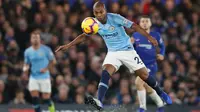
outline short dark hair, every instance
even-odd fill
[[[32,32],[31,31],[31,35],[40,35],[40,32],[36,30]]]
[[[148,15],[144,15],[140,16],[140,20],[142,18],[149,18],[150,20],[150,16]]]
[[[148,15],[141,15],[138,20],[139,23],[142,18],[148,19],[151,19],[152,18]],[[150,21],[151,21],[152,20],[150,20]]]

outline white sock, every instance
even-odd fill
[[[164,104],[162,100],[158,94],[157,94],[155,90],[152,91],[154,92],[149,95],[154,102],[155,102],[158,107],[163,107],[164,105]]]
[[[140,106],[140,108],[142,108],[146,110],[146,90],[139,90],[137,91],[138,95],[138,98]]]

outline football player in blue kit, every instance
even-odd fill
[[[158,41],[158,47],[152,46],[152,45],[147,39],[147,38],[142,35],[138,32],[133,33],[131,40],[133,43],[135,49],[138,54],[143,62],[146,66],[149,73],[149,75],[155,76],[156,73],[158,68],[157,67],[157,60],[160,61],[164,60],[165,46],[163,41],[159,33],[157,32],[151,32],[150,29],[152,24],[150,19],[151,18],[145,15],[140,17],[139,24],[143,29]],[[147,110],[146,103],[146,93],[149,95],[156,104],[158,107],[157,112],[164,112],[163,105],[164,107],[164,103],[154,89],[153,89],[144,82],[141,78],[137,76],[135,82],[136,85],[139,102],[140,105],[139,112],[145,112],[146,108]]]
[[[154,46],[157,46],[158,44],[157,40],[151,36],[144,30],[138,25],[131,21],[123,17],[118,14],[111,13],[107,13],[105,6],[102,2],[96,2],[93,7],[93,12],[95,16],[95,19],[99,25],[99,28],[98,33],[103,39],[108,49],[108,52],[103,63],[103,69],[100,82],[98,88],[98,97],[97,99],[92,97],[93,96],[87,96],[86,99],[86,104],[89,104],[95,107],[96,109],[101,110],[103,109],[103,100],[106,93],[109,87],[108,88],[108,83],[110,78],[119,68],[122,64],[126,66],[130,71],[131,72],[135,72],[136,76],[137,75],[150,86],[154,89],[161,98],[168,104],[172,104],[172,100],[171,99],[159,86],[157,82],[152,75],[149,75],[145,66],[139,56],[134,49],[129,36],[127,35],[125,30],[124,27],[133,29],[138,32],[145,36]],[[64,51],[68,49],[72,46],[80,43],[84,41],[90,37],[86,34],[85,33],[81,34],[71,42],[68,44],[57,47],[59,48],[54,52],[57,52],[61,50]]]
[[[42,96],[44,103],[48,104],[48,108],[50,112],[55,112],[55,107],[53,102],[51,99],[51,81],[49,69],[53,67],[56,63],[56,60],[52,51],[48,46],[44,45],[41,44],[40,35],[38,32],[35,32],[31,33],[31,46],[25,50],[24,55],[24,63],[23,70],[24,74],[28,75],[29,68],[31,72],[29,80],[28,88],[30,92],[32,97],[32,101],[33,107],[35,110],[35,112],[41,112],[40,105],[40,91],[42,94]]]

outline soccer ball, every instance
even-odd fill
[[[83,32],[89,35],[92,34],[96,34],[97,33],[99,29],[99,25],[98,24],[93,17],[89,17],[85,18],[82,22],[81,27]]]

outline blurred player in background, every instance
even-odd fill
[[[157,60],[160,61],[164,60],[165,46],[161,37],[160,38],[160,34],[157,32],[150,32],[150,29],[152,24],[150,19],[151,18],[145,15],[143,16],[141,16],[139,24],[143,29],[158,41],[158,48],[157,48],[150,43],[145,37],[138,32],[135,32],[132,36],[134,37],[130,40],[134,43],[134,47],[136,51],[146,66],[149,73],[149,75],[154,76],[154,78],[157,71]],[[139,112],[143,112],[147,109],[146,104],[146,92],[152,99],[156,104],[158,107],[157,112],[164,112],[163,105],[164,107],[164,103],[163,102],[154,89],[153,89],[144,82],[141,78],[137,76],[135,82],[137,90],[138,97],[140,105]]]
[[[35,112],[41,112],[40,107],[40,102],[39,95],[40,91],[42,93],[42,97],[44,101],[44,103],[48,104],[50,112],[55,112],[55,109],[54,104],[51,99],[51,80],[49,70],[54,65],[56,64],[56,61],[52,52],[50,48],[46,46],[41,44],[40,35],[39,33],[35,32],[34,31],[31,35],[31,44],[32,46],[26,49],[24,54],[25,62],[23,69],[26,75],[27,74],[30,67],[31,67],[31,72],[29,80],[29,88],[30,94],[31,92],[33,106],[35,110]]]
[[[141,28],[141,27],[125,18],[117,14],[109,13],[107,13],[106,9],[104,4],[100,2],[96,2],[93,7],[93,12],[96,18],[96,20],[100,27],[98,33],[104,40],[108,49],[108,52],[104,61],[102,74],[98,89],[98,99],[96,99],[90,96],[86,97],[86,104],[90,104],[99,110],[103,109],[103,100],[106,93],[109,87],[108,88],[108,83],[110,78],[119,68],[122,64],[123,64],[129,68],[130,72],[134,72],[143,80],[149,85],[156,90],[160,97],[162,97],[165,102],[166,100],[166,103],[171,104],[172,102],[170,98],[159,86],[157,82],[153,77],[154,76],[149,75],[145,66],[140,58],[134,49],[129,36],[127,35],[125,30],[124,27],[129,28],[131,28],[145,36],[153,45],[157,46],[157,40],[149,35],[146,31]],[[66,50],[72,46],[80,43],[88,39],[89,37],[85,34],[83,33],[71,42],[69,44],[60,46],[56,51],[57,52],[61,50],[65,51]]]

